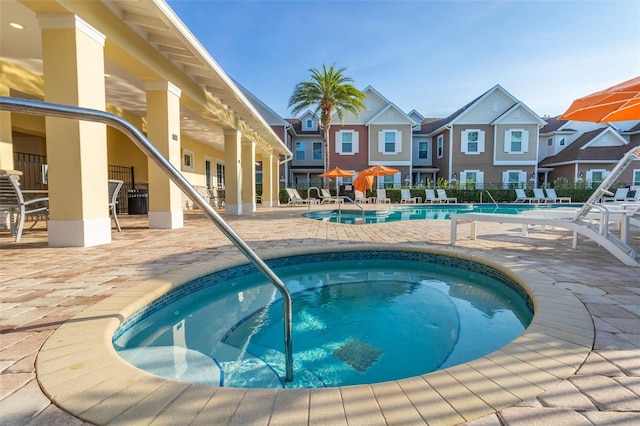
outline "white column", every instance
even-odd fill
[[[275,206],[279,205],[279,194],[280,188],[279,186],[280,182],[279,178],[280,174],[279,163],[279,156],[273,154],[271,158],[272,164],[272,197]]]
[[[256,172],[255,161],[256,161],[255,152],[256,143],[252,141],[243,141],[241,150],[242,178],[242,211],[251,213],[256,211],[256,189],[255,191],[256,181],[255,176]]]
[[[180,170],[181,153],[180,148],[180,89],[168,81],[150,81],[145,84],[147,99],[147,131],[148,138],[173,166]],[[148,216],[150,229],[174,229],[183,227],[183,214],[181,206],[181,191],[176,185],[172,183],[167,175],[163,172],[149,159],[149,209]]]
[[[46,117],[46,138],[48,166],[49,210],[48,233],[49,245],[55,247],[88,247],[111,242],[111,220],[109,216],[108,202],[107,133],[105,124],[85,121]],[[104,48],[105,36],[73,14],[43,14],[38,16],[42,40],[44,85],[45,101],[100,110],[106,109],[104,66]]]
[[[264,207],[272,207],[277,204],[273,197],[274,192],[273,188],[274,184],[274,176],[272,158],[272,154],[262,154],[262,178],[263,192],[262,197],[263,201],[262,203]]]
[[[242,199],[241,195],[242,185],[241,160],[241,133],[235,130],[229,130],[224,132],[225,178],[225,212],[229,215],[242,215]]]

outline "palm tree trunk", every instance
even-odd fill
[[[325,151],[325,162],[324,173],[328,172],[330,169],[330,157],[329,128],[330,126],[326,125],[328,126],[324,126]],[[325,189],[329,190],[330,186],[329,185],[330,178],[324,178],[324,185]]]

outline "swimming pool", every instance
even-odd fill
[[[466,260],[420,253],[389,251],[361,251],[357,252],[315,254],[275,259],[269,262],[293,294],[294,358],[294,382],[284,384],[284,357],[282,353],[282,309],[280,295],[249,265],[223,271],[193,281],[171,292],[128,320],[115,334],[113,342],[122,357],[138,367],[167,378],[212,386],[269,388],[286,387],[308,388],[373,383],[415,376],[471,360],[496,350],[521,334],[533,317],[526,293],[512,279],[490,267]]]
[[[519,214],[524,211],[551,209],[560,207],[565,208],[573,208],[582,206],[578,204],[549,205],[529,204],[500,204],[496,205],[492,204],[457,204],[451,205],[405,206],[393,206],[383,210],[367,210],[363,211],[351,209],[347,206],[341,210],[314,211],[303,214],[303,217],[316,220],[349,224],[366,224],[413,220],[449,220],[451,214],[464,213],[478,213]]]

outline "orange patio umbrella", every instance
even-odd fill
[[[353,185],[355,189],[364,193],[365,193],[367,189],[372,189],[374,177],[371,175],[364,175],[360,174],[353,182]]]
[[[354,173],[352,173],[336,167],[336,168],[330,171],[320,174],[319,177],[327,178],[331,178],[344,177],[354,176]]]
[[[399,170],[386,166],[378,164],[370,167],[360,172],[359,171],[359,176],[372,176],[370,177],[377,176],[375,177],[390,175],[400,173]]]
[[[640,76],[603,90],[583,97],[575,100],[567,110],[559,118],[563,120],[571,120],[591,122],[606,122],[636,120],[640,120]]]

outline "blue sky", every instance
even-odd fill
[[[640,75],[640,2],[634,1],[486,1],[372,1],[186,0],[167,0],[171,7],[227,74],[250,91],[281,116],[289,118],[288,100],[296,84],[309,79],[309,69],[333,64],[347,69],[345,73],[360,90],[370,85],[408,114],[413,108],[426,117],[445,117],[498,83],[541,116],[562,114],[574,99]]]

